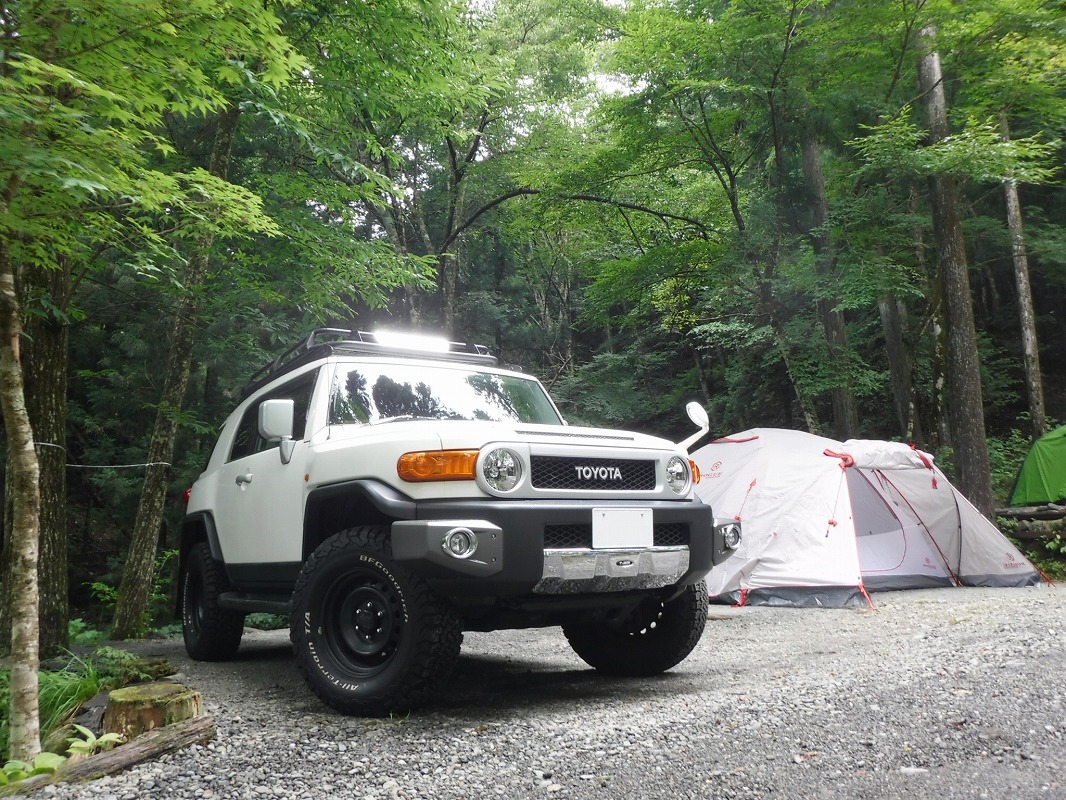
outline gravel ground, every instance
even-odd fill
[[[1029,589],[956,589],[876,594],[877,611],[712,607],[708,628],[696,652],[671,672],[652,680],[601,679],[572,654],[558,629],[467,635],[451,688],[434,707],[403,718],[368,720],[341,717],[320,704],[296,675],[285,632],[248,632],[237,661],[202,665],[187,660],[180,641],[146,641],[134,645],[145,654],[166,656],[180,670],[180,680],[204,693],[206,710],[218,724],[218,740],[83,786],[48,787],[47,794],[61,798],[382,798],[795,798],[1066,798],[1066,587]]]

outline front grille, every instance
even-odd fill
[[[655,546],[665,547],[670,546],[685,546],[689,545],[689,531],[687,525],[679,523],[667,524],[667,523],[654,525],[654,542]]]
[[[547,525],[544,529],[544,549],[590,548],[592,543],[592,530],[591,525]]]
[[[544,529],[544,549],[592,548],[592,525],[574,524],[572,525],[547,525]],[[680,523],[662,523],[653,525],[653,544],[657,547],[689,546],[689,531],[687,525]]]
[[[531,461],[531,479],[533,487],[540,489],[564,489],[630,491],[649,491],[656,489],[655,462],[650,460],[637,461],[633,460],[537,456],[532,456]]]

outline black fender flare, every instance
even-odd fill
[[[324,524],[323,516],[324,510],[336,502],[343,501],[362,505],[373,509],[376,519],[360,519],[346,520],[337,530],[373,523],[390,525],[396,520],[412,520],[418,518],[416,502],[398,490],[378,480],[363,478],[317,487],[308,494],[304,510],[303,549],[303,560],[307,559],[321,541],[323,529],[329,527]]]

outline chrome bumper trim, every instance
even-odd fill
[[[544,567],[541,579],[532,591],[539,594],[572,594],[594,592],[608,592],[658,588],[676,584],[689,569],[689,549],[683,546],[635,549],[549,549],[544,551]]]

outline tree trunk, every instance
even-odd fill
[[[189,258],[183,281],[184,289],[174,317],[162,392],[148,454],[146,472],[127,559],[119,589],[112,632],[114,639],[133,638],[145,632],[145,618],[154,571],[159,532],[162,525],[177,427],[175,417],[182,407],[188,383],[192,353],[199,322],[198,291],[206,276],[213,234],[207,233],[201,237]],[[232,139],[240,116],[239,107],[231,106],[219,116],[209,170],[215,177],[226,178]]]
[[[907,308],[891,293],[886,293],[878,302],[885,342],[893,395],[895,401],[900,434],[905,440],[922,447],[920,424],[918,420],[913,381],[913,369],[906,342]]]
[[[456,307],[458,288],[458,274],[459,266],[458,259],[454,254],[445,253],[438,256],[439,272],[439,279],[442,300],[441,317],[441,326],[443,334],[449,338],[455,336]]]
[[[1017,184],[1013,178],[1008,178],[1003,183],[1007,209],[1007,216],[1011,239],[1012,257],[1018,296],[1018,309],[1023,349],[1023,362],[1025,374],[1031,425],[1031,433],[1034,440],[1045,434],[1047,426],[1039,351],[1026,247]],[[1005,114],[1001,118],[1002,139],[1006,142],[1010,140],[1009,124]]]
[[[10,244],[6,239],[0,239],[0,336],[0,398],[9,454],[7,481],[12,485],[11,570],[8,598],[11,604],[11,647],[9,735],[9,756],[15,759],[31,762],[40,751],[40,734],[38,702],[39,636],[39,594],[37,577],[40,509],[39,470],[32,429],[26,405],[20,352],[21,314],[16,289]]]
[[[831,389],[835,437],[842,441],[857,437],[859,424],[857,402],[851,387],[849,369],[850,351],[844,314],[835,308],[838,304],[835,297],[822,297],[817,300],[817,307],[824,331],[830,360],[838,367],[836,374],[840,384]],[[827,285],[831,281],[835,259],[831,237],[828,230],[829,215],[820,144],[815,136],[808,134],[803,138],[802,149],[804,175],[811,198],[812,224],[809,234],[815,256],[816,274],[820,284]]]
[[[977,341],[964,240],[959,214],[960,201],[957,183],[951,175],[941,174],[929,178],[933,209],[934,233],[936,237],[940,284],[947,331],[948,355],[946,374],[951,410],[949,423],[954,447],[954,461],[960,490],[987,517],[992,518],[994,511],[983,409]],[[939,55],[927,47],[919,63],[919,77],[932,141],[941,141],[949,135],[945,95]],[[935,29],[927,28],[921,33],[927,45],[935,34]]]
[[[50,656],[67,647],[69,610],[67,505],[66,498],[66,417],[69,328],[62,311],[54,312],[42,309],[37,313],[27,315],[25,323],[24,370],[27,410],[38,443],[37,454],[40,471],[41,512],[38,578],[40,595],[40,643],[42,655]],[[30,299],[38,288],[57,305],[68,295],[70,272],[65,269],[41,269],[32,267],[22,273],[20,283],[20,296]]]

